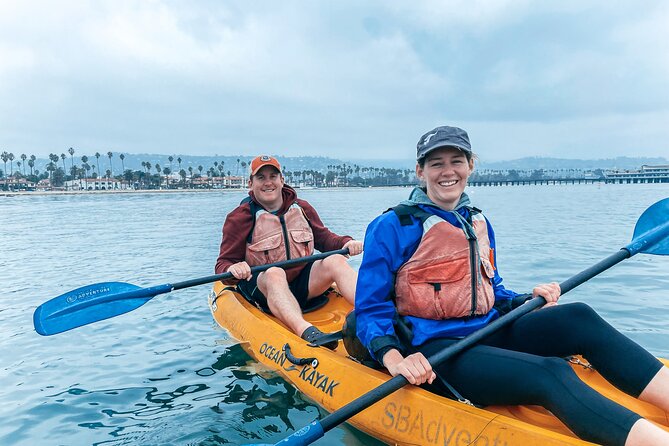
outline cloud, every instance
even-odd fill
[[[628,138],[619,124],[625,119],[643,130],[650,156],[666,149],[653,139],[667,136],[664,126],[668,105],[669,62],[667,58],[669,8],[659,1],[644,3],[645,7],[592,2],[533,3],[524,1],[308,2],[129,1],[63,1],[56,4],[31,1],[0,3],[0,147],[39,154],[74,146],[86,151],[174,152],[199,154],[222,153],[253,155],[258,150],[297,155],[331,155],[343,157],[405,158],[420,134],[439,123],[463,123],[471,130],[532,135],[531,139],[500,143],[495,133],[482,137],[504,145],[506,158],[533,150],[551,150],[565,124],[577,130],[580,149],[602,136],[593,131],[609,124],[606,146],[612,147]]]

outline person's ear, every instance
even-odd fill
[[[415,170],[417,178],[421,180],[425,179],[424,178],[423,172],[423,168],[417,162]]]

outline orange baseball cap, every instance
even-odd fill
[[[281,173],[281,166],[277,159],[273,157],[265,155],[261,155],[251,160],[250,167],[251,175],[255,175],[263,166],[269,165],[275,167]]]

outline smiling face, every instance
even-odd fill
[[[284,184],[284,180],[282,174],[273,166],[268,165],[262,167],[249,181],[249,187],[253,192],[256,199],[265,209],[271,212],[278,210],[283,203],[282,192],[282,188]]]
[[[464,153],[457,149],[450,147],[446,147],[434,150],[427,155],[424,165],[422,167],[418,164],[416,168],[417,177],[426,182],[427,190],[427,194],[433,203],[446,210],[453,210],[457,204],[465,188],[467,180],[473,170],[473,160],[468,160]]]

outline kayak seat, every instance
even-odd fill
[[[307,300],[304,307],[302,309],[302,313],[308,313],[316,310],[324,306],[329,302],[329,298],[327,295],[329,292],[329,290],[323,294]]]

